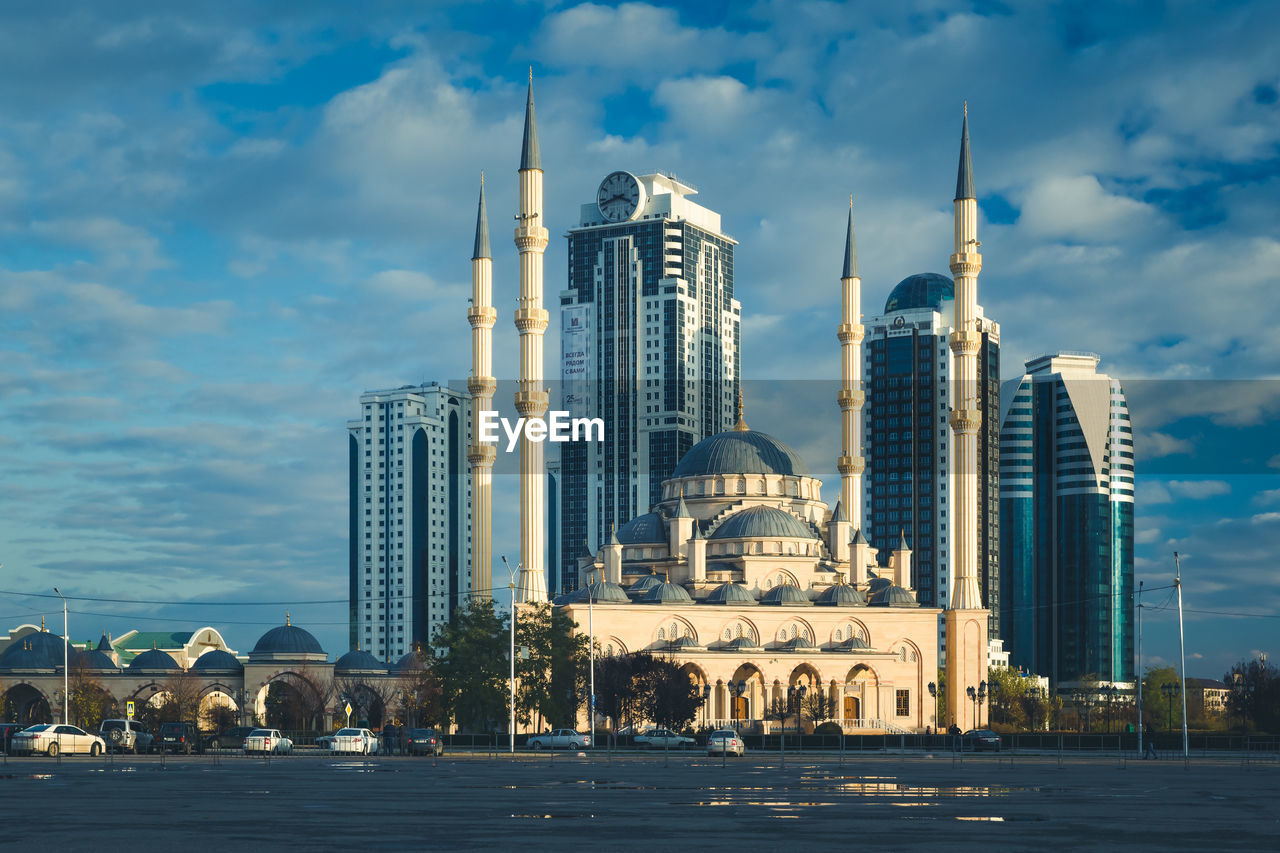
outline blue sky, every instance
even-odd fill
[[[501,222],[513,210],[526,68],[534,66],[552,242],[545,259],[550,295],[566,275],[562,233],[607,171],[668,169],[691,181],[738,241],[736,291],[744,306],[743,369],[748,381],[838,377],[834,322],[847,195],[854,194],[867,311],[908,273],[946,270],[961,101],[969,100],[984,257],[978,300],[1002,324],[1005,376],[1047,349],[1095,350],[1129,391],[1138,438],[1137,576],[1155,587],[1169,582],[1173,550],[1182,552],[1188,609],[1269,615],[1187,614],[1188,674],[1218,677],[1233,660],[1275,647],[1280,631],[1280,449],[1274,445],[1280,411],[1280,244],[1275,233],[1280,135],[1280,73],[1272,59],[1280,8],[1268,3],[917,3],[480,4],[323,3],[49,3],[0,13],[0,588],[112,598],[223,602],[285,602],[332,653],[345,644],[345,604],[297,604],[346,596],[346,423],[362,390],[467,375],[466,301],[477,176],[486,169],[495,253],[498,374],[514,375],[516,337],[509,316],[517,263]],[[216,624],[241,652],[283,616],[284,604],[231,607],[74,603],[73,634]],[[826,431],[755,419],[805,452],[816,472],[834,468],[835,404]],[[1144,638],[1149,660],[1176,659],[1176,621],[1152,609]],[[53,600],[0,595],[0,627],[55,613]],[[498,552],[515,553],[513,490],[498,500]]]

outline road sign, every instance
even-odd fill
[[[127,700],[126,705],[126,710],[128,719],[131,720],[135,717],[135,704],[134,700]]]
[[[352,705],[348,702],[345,707],[345,712],[348,717],[352,714],[353,710]]]

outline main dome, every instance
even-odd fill
[[[954,301],[954,282],[951,278],[935,273],[922,273],[909,276],[897,284],[890,293],[885,304],[884,314],[914,309],[928,308],[939,311],[942,301]]]
[[[309,632],[286,621],[286,625],[279,626],[268,631],[259,639],[253,650],[254,653],[298,654],[324,654],[323,650],[314,636]]]
[[[677,465],[672,475],[676,478],[721,474],[773,474],[808,478],[812,476],[807,466],[798,454],[783,442],[765,433],[752,430],[731,430],[713,435],[701,441],[688,451]]]

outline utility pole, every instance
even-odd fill
[[[1180,561],[1179,554],[1175,550],[1174,554],[1176,570],[1175,583],[1178,601],[1179,623],[1180,657],[1180,674],[1182,702],[1182,722],[1184,762],[1189,758],[1189,750],[1186,705],[1185,646],[1183,624],[1183,612],[1182,589],[1180,579]]]
[[[65,596],[60,592],[58,588],[54,588],[54,592],[63,600],[64,620],[63,649],[64,657],[63,723],[68,725],[69,689],[68,664],[68,648],[69,640],[67,616],[67,601]]]
[[[508,570],[510,578],[509,584],[510,596],[510,620],[511,624],[510,639],[509,721],[509,752],[514,755],[515,701],[515,643],[516,621],[516,589],[514,575],[505,556],[502,554],[502,561]]]
[[[1138,733],[1137,746],[1139,756],[1144,755],[1143,734],[1143,688],[1142,665],[1142,601],[1143,581],[1139,581],[1138,598],[1138,637],[1137,696],[1138,714],[1137,729]]]

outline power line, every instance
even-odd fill
[[[1272,613],[1249,613],[1234,611],[1230,611],[1199,609],[1184,608],[1184,612],[1245,618],[1280,618],[1280,614]],[[1167,610],[1175,610],[1177,607],[1169,606],[1162,606],[1160,607],[1153,607],[1150,609]]]

